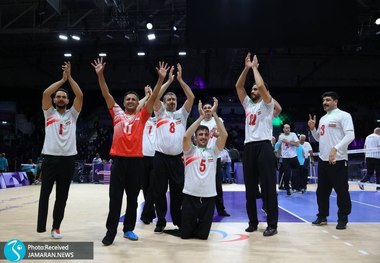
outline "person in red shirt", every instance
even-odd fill
[[[153,106],[168,70],[168,64],[160,61],[157,69],[158,79],[155,88],[147,101],[140,111],[136,111],[139,104],[139,96],[133,91],[129,91],[125,94],[123,102],[125,111],[116,103],[107,86],[103,72],[106,65],[102,58],[97,58],[92,64],[97,75],[101,91],[113,120],[114,131],[112,145],[110,151],[113,161],[111,169],[109,196],[109,211],[106,223],[107,233],[101,242],[106,246],[111,245],[116,235],[122,204],[123,193],[126,192],[127,198],[127,206],[123,226],[124,237],[133,240],[138,240],[138,236],[133,231],[135,227],[137,214],[137,201],[141,183],[140,185],[139,175],[143,168],[143,160],[142,143],[144,126],[146,122],[151,115],[153,110]]]

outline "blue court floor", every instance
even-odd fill
[[[285,191],[278,191],[279,215],[279,222],[302,222],[309,223],[316,219],[317,210],[317,204],[315,191],[310,191],[303,193],[294,193],[290,196],[287,196]],[[380,223],[380,192],[372,191],[350,191],[352,206],[352,212],[349,217],[349,223]],[[224,191],[224,202],[226,209],[231,216],[229,217],[219,217],[215,211],[214,222],[248,222],[245,206],[245,191]],[[327,220],[330,222],[337,222],[337,214],[336,195],[334,191],[333,191],[330,198],[330,215]],[[266,214],[261,210],[262,204],[261,199],[257,199],[258,216],[259,222],[266,222]],[[139,206],[138,217],[139,218],[143,204],[142,202]],[[166,218],[168,222],[172,222],[168,211]],[[123,221],[124,216],[122,216],[119,221]]]

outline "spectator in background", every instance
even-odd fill
[[[36,166],[38,165],[34,164],[34,163],[32,159],[28,159],[27,163],[21,165],[21,171],[25,172],[27,175],[30,185],[33,184],[34,184],[36,175]]]
[[[301,147],[304,160],[303,164],[301,165],[300,166],[301,189],[302,193],[304,193],[307,189],[307,185],[310,169],[310,165],[313,166],[314,164],[314,154],[311,146],[309,142],[306,141],[306,135],[302,134],[300,135],[299,136],[299,143],[300,143],[299,147]]]
[[[229,155],[231,159],[231,163],[232,173],[234,175],[234,179],[236,183],[236,178],[235,163],[241,161],[240,154],[239,150],[232,144],[231,144],[228,151]]]
[[[95,156],[92,161],[94,164],[101,164],[102,162],[102,160],[99,153],[96,153]]]
[[[360,180],[359,184],[360,190],[364,190],[364,183],[370,180],[370,179],[376,172],[376,183],[380,185],[380,127],[374,128],[374,132],[366,137],[364,145],[364,149],[373,149],[370,151],[365,153],[365,159],[367,170],[367,174]],[[379,191],[380,187],[376,187],[376,190]]]
[[[6,158],[6,154],[4,153],[0,153],[0,172],[7,172],[8,170],[8,162]]]
[[[294,191],[299,191],[300,189],[299,180],[300,182],[299,173],[300,165],[297,158],[297,152],[296,147],[299,146],[299,140],[296,134],[292,132],[289,124],[285,123],[283,126],[283,133],[281,133],[278,140],[281,144],[280,146],[282,162],[283,166],[284,174],[284,186],[288,195],[292,195],[291,194],[289,183],[291,177],[291,186]]]
[[[231,159],[228,152],[226,148],[224,148],[220,156],[221,158],[222,167],[223,173],[223,183],[228,183],[232,184],[233,182],[233,180],[231,174]]]
[[[281,147],[281,142],[279,141],[277,141],[274,146],[274,152],[276,157],[277,163],[276,161],[277,166],[278,176],[278,185],[279,183],[278,189],[281,190],[285,190],[284,183],[284,178],[283,173],[284,175],[282,160],[281,154],[281,150],[280,145]]]
[[[42,164],[42,159],[38,160],[38,161],[35,171],[36,177],[35,175],[35,180],[34,184],[38,185],[39,183],[40,185],[41,177],[42,172],[41,174]]]

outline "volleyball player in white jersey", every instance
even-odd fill
[[[153,183],[154,177],[153,160],[155,152],[154,146],[155,142],[156,135],[156,117],[153,116],[149,118],[145,124],[143,135],[143,141],[142,145],[143,149],[143,161],[144,169],[141,178],[141,187],[143,192],[144,198],[144,204],[140,218],[141,222],[142,220],[144,224],[150,224],[156,216],[155,212],[154,203]],[[146,101],[152,93],[151,87],[147,85],[145,88],[145,97],[139,102],[139,106],[146,103]]]
[[[185,180],[183,192],[184,194],[182,205],[182,221],[180,234],[182,239],[194,238],[207,239],[211,228],[215,205],[216,189],[215,185],[216,167],[216,162],[218,157],[225,145],[228,135],[223,123],[217,114],[217,110],[218,102],[216,98],[213,98],[214,102],[211,111],[216,124],[219,135],[215,142],[210,144],[209,141],[210,139],[208,127],[201,124],[205,117],[201,101],[199,101],[198,109],[200,115],[196,121],[191,125],[185,133],[183,139],[183,145],[185,168]],[[194,139],[195,145],[193,145],[191,139],[195,133]]]
[[[76,137],[76,123],[83,104],[83,94],[79,86],[71,75],[71,63],[66,61],[62,67],[63,72],[62,79],[50,85],[43,93],[42,104],[45,120],[45,139],[42,151],[43,159],[40,196],[39,201],[38,213],[37,232],[46,232],[46,224],[48,211],[49,199],[54,183],[56,183],[56,198],[53,213],[53,220],[51,236],[56,239],[62,238],[60,228],[64,215],[66,203],[73,174],[75,165],[75,155],[77,154]],[[68,81],[75,95],[72,107],[67,110],[69,99],[68,91],[60,88],[66,81]],[[54,109],[51,97],[54,94],[53,100],[55,107]]]
[[[308,126],[313,136],[319,143],[319,156],[320,160],[318,163],[318,184],[316,192],[317,197],[318,209],[317,219],[311,223],[314,225],[326,225],[329,214],[329,199],[333,188],[337,195],[338,217],[338,223],[335,229],[344,230],[348,222],[348,216],[351,212],[351,201],[349,192],[348,177],[348,146],[355,138],[353,122],[350,114],[338,108],[338,93],[331,91],[322,94],[322,104],[326,114],[319,120],[318,129],[316,129],[316,116],[309,115]]]
[[[307,188],[307,184],[309,175],[310,165],[314,166],[314,155],[312,147],[310,143],[306,141],[306,135],[302,134],[299,137],[300,147],[302,147],[303,153],[303,155],[305,159],[304,163],[301,167],[301,188],[302,192],[305,192]]]
[[[291,195],[289,183],[291,177],[292,190],[300,190],[300,176],[299,169],[300,171],[300,166],[299,162],[297,158],[297,151],[296,149],[299,145],[299,140],[297,136],[294,132],[291,132],[291,128],[288,123],[284,123],[283,128],[283,133],[280,134],[278,140],[281,144],[281,155],[284,174],[283,176],[284,186],[287,192],[287,195]]]
[[[378,128],[375,128],[373,133],[367,136],[365,140],[364,147],[366,149],[378,149],[378,151],[374,152],[366,152],[365,154],[365,158],[367,170],[367,174],[360,180],[359,185],[360,189],[364,191],[364,186],[362,183],[369,181],[370,179],[374,174],[376,171],[376,183],[380,185],[380,127],[376,127]],[[380,191],[380,187],[376,187],[377,192],[379,189]]]
[[[143,156],[144,169],[141,180],[141,186],[143,191],[144,199],[144,204],[140,219],[145,224],[150,224],[156,216],[155,208],[154,203],[154,170],[153,161],[155,153],[156,129],[156,125],[157,119],[154,115],[148,119],[145,125],[143,135]],[[152,93],[151,87],[148,84],[145,88],[145,97],[139,101],[138,111],[143,107],[148,99]],[[168,80],[162,85],[163,89],[167,89],[167,88],[172,82],[174,77],[173,74],[174,67],[171,67]]]
[[[222,169],[221,156],[219,156],[217,160],[216,173],[216,186],[217,196],[215,199],[215,205],[219,216],[230,216],[225,209],[223,197],[222,178]],[[208,146],[210,149],[217,139],[219,135],[217,128],[217,123],[213,117],[211,109],[212,109],[212,105],[209,103],[205,103],[202,108],[205,114],[204,119],[201,121],[201,125],[207,126],[209,130],[209,135],[210,139],[208,142]],[[221,118],[219,119],[223,122]]]
[[[154,186],[155,206],[158,219],[156,225],[155,232],[162,232],[166,225],[167,202],[166,197],[167,188],[169,183],[170,201],[170,211],[173,224],[180,227],[181,223],[181,215],[182,193],[184,182],[184,165],[182,159],[183,147],[183,136],[186,130],[187,119],[191,111],[195,96],[189,87],[182,78],[182,67],[178,62],[177,67],[177,79],[187,98],[182,107],[177,111],[177,98],[174,93],[168,92],[163,98],[163,103],[158,99],[154,105],[155,115],[157,117],[156,130],[156,138],[154,162],[155,177]],[[173,66],[169,73],[169,80],[174,81],[173,74]],[[162,85],[159,96],[165,93],[167,86]]]
[[[246,231],[251,232],[256,231],[258,227],[257,208],[256,201],[257,185],[260,183],[262,197],[266,204],[267,214],[267,227],[263,233],[264,236],[271,236],[277,234],[278,212],[278,203],[276,189],[276,183],[275,164],[272,160],[274,154],[271,142],[273,129],[272,122],[274,111],[274,100],[267,89],[261,76],[258,70],[258,61],[255,55],[251,61],[251,55],[249,52],[245,59],[245,66],[236,84],[236,88],[239,99],[245,110],[245,135],[243,161],[244,178],[246,190],[246,207],[249,220],[249,225]],[[256,84],[252,87],[250,98],[247,94],[244,86],[247,75],[252,68]]]

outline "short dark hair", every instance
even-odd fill
[[[324,92],[321,97],[322,97],[322,99],[326,97],[330,97],[334,100],[338,100],[339,98],[337,93],[333,91],[326,91],[328,92]]]
[[[130,94],[131,94],[135,95],[139,100],[139,96],[137,92],[133,91],[127,91],[124,95],[123,100],[125,100],[126,96]]]
[[[68,91],[63,88],[59,88],[53,95],[53,97],[55,97],[57,92],[62,91],[60,92],[65,92],[67,96],[67,98],[69,98],[69,94]]]
[[[214,103],[209,102],[205,102],[202,106],[202,108],[206,105],[210,105],[212,108],[213,104]]]
[[[268,92],[269,90],[269,86],[265,81],[264,83],[264,87],[265,87]],[[254,85],[258,85],[255,83],[254,84],[252,87],[252,89]]]
[[[196,130],[195,132],[195,136],[196,135],[198,131],[203,130],[207,130],[207,132],[209,132],[209,128],[207,126],[203,125],[199,125]]]
[[[177,98],[176,94],[172,92],[167,92],[164,96],[163,98],[163,102],[167,102],[166,101],[169,96],[175,96]]]

